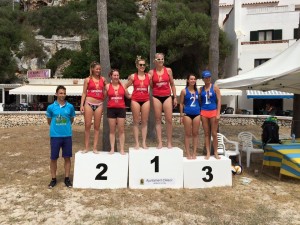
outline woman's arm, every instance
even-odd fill
[[[219,87],[215,84],[214,85],[214,90],[216,94],[217,100],[217,119],[220,119],[221,101],[221,95]]]
[[[84,80],[83,89],[83,90],[81,98],[80,109],[81,113],[85,112],[84,111],[84,104],[85,102],[87,89],[89,78],[87,78]]]
[[[129,99],[131,99],[131,93],[130,95],[127,88],[125,88],[125,87],[121,82],[120,85],[122,85],[125,91],[125,97]]]
[[[153,70],[150,70],[148,74],[149,74],[150,83],[150,87],[153,88]]]
[[[182,123],[182,119],[184,114],[183,115],[184,103],[184,99],[186,92],[185,94],[185,89],[183,89],[182,91],[181,89],[180,98],[180,106],[179,111],[180,109],[180,125]]]
[[[126,89],[133,84],[134,76],[134,74],[130,74],[132,75],[129,75],[128,79],[125,85],[125,89]]]
[[[173,77],[173,74],[171,68],[167,68],[167,71],[169,75],[170,84],[172,92],[174,99],[174,103],[173,103],[174,105],[174,109],[177,105],[177,100],[176,89]]]

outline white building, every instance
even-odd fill
[[[265,0],[256,1],[254,0],[220,0],[219,15],[219,25],[226,33],[232,45],[232,53],[228,59],[225,70],[224,78],[244,73],[259,65],[283,51],[296,41],[297,29],[300,22],[300,0]],[[261,95],[251,96],[252,99],[247,99],[247,92],[245,90],[243,96],[238,98],[238,108],[242,108],[252,110],[257,113],[260,108],[264,107],[267,102],[270,102],[281,110],[290,110],[293,108],[292,103],[292,99],[285,99],[285,96],[278,92],[276,96],[271,96],[274,100],[266,99]],[[262,97],[262,101],[257,99]],[[250,94],[248,91],[248,98]]]

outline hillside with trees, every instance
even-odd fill
[[[55,7],[42,7],[37,10],[24,12],[16,3],[13,12],[10,1],[2,2],[0,6],[0,83],[13,81],[15,73],[27,73],[19,70],[16,63],[16,58],[29,57],[36,57],[44,68],[50,68],[53,75],[58,66],[69,60],[71,64],[63,71],[63,77],[76,77],[81,78],[87,76],[90,62],[95,60],[99,61],[99,50],[96,1],[90,0],[68,2],[65,6]],[[173,69],[175,78],[185,78],[187,73],[192,72],[197,74],[208,65],[208,59],[210,24],[211,19],[209,14],[210,0],[199,1],[193,0],[160,0],[158,7],[157,52],[165,52],[166,64]],[[111,68],[119,68],[123,79],[135,70],[134,61],[137,55],[141,55],[148,59],[150,47],[150,12],[144,17],[137,16],[139,9],[135,0],[109,0],[108,5],[108,25]],[[74,51],[63,49],[57,52],[50,60],[46,60],[42,45],[35,39],[35,35],[41,35],[47,38],[57,35],[67,37],[82,36],[81,51]],[[221,65],[229,51],[230,47],[223,32],[220,31],[220,61]]]

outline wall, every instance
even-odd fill
[[[0,128],[4,128],[25,126],[40,125],[47,124],[46,115],[45,117],[45,112],[0,112]],[[230,114],[221,115],[220,124],[223,125],[262,125],[264,121],[268,116],[262,115],[252,115]],[[282,117],[278,116],[278,124],[281,126],[286,126],[290,127],[292,119],[291,117]],[[84,121],[83,116],[78,111],[75,119],[74,124],[84,126]],[[131,113],[127,113],[126,121],[126,125],[132,125],[132,118]],[[173,117],[173,124],[179,124],[179,114],[174,112]],[[163,122],[164,124],[164,117]]]

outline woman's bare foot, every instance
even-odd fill
[[[94,154],[99,154],[101,152],[95,149],[93,151]]]
[[[121,155],[125,155],[125,154],[124,150],[121,150],[120,153]]]
[[[145,144],[147,143],[143,143],[142,147],[143,145],[143,149],[148,149],[147,145]]]
[[[134,148],[136,150],[140,149],[139,148],[139,144],[136,144]]]
[[[114,150],[112,150],[108,153],[110,154],[114,154]]]
[[[162,147],[162,143],[159,143],[157,147],[157,149],[161,149]]]
[[[216,152],[214,155],[216,159],[221,159],[221,158]]]
[[[186,155],[187,160],[188,159],[191,159],[191,156],[189,152],[187,150]]]
[[[171,149],[172,148],[172,144],[170,142],[167,146],[168,149]]]
[[[203,158],[206,160],[208,160],[210,158],[210,154],[208,154]]]
[[[196,154],[193,154],[192,157],[192,159],[196,159],[197,158]]]
[[[80,152],[84,154],[90,152],[87,150],[80,150],[82,151]]]

